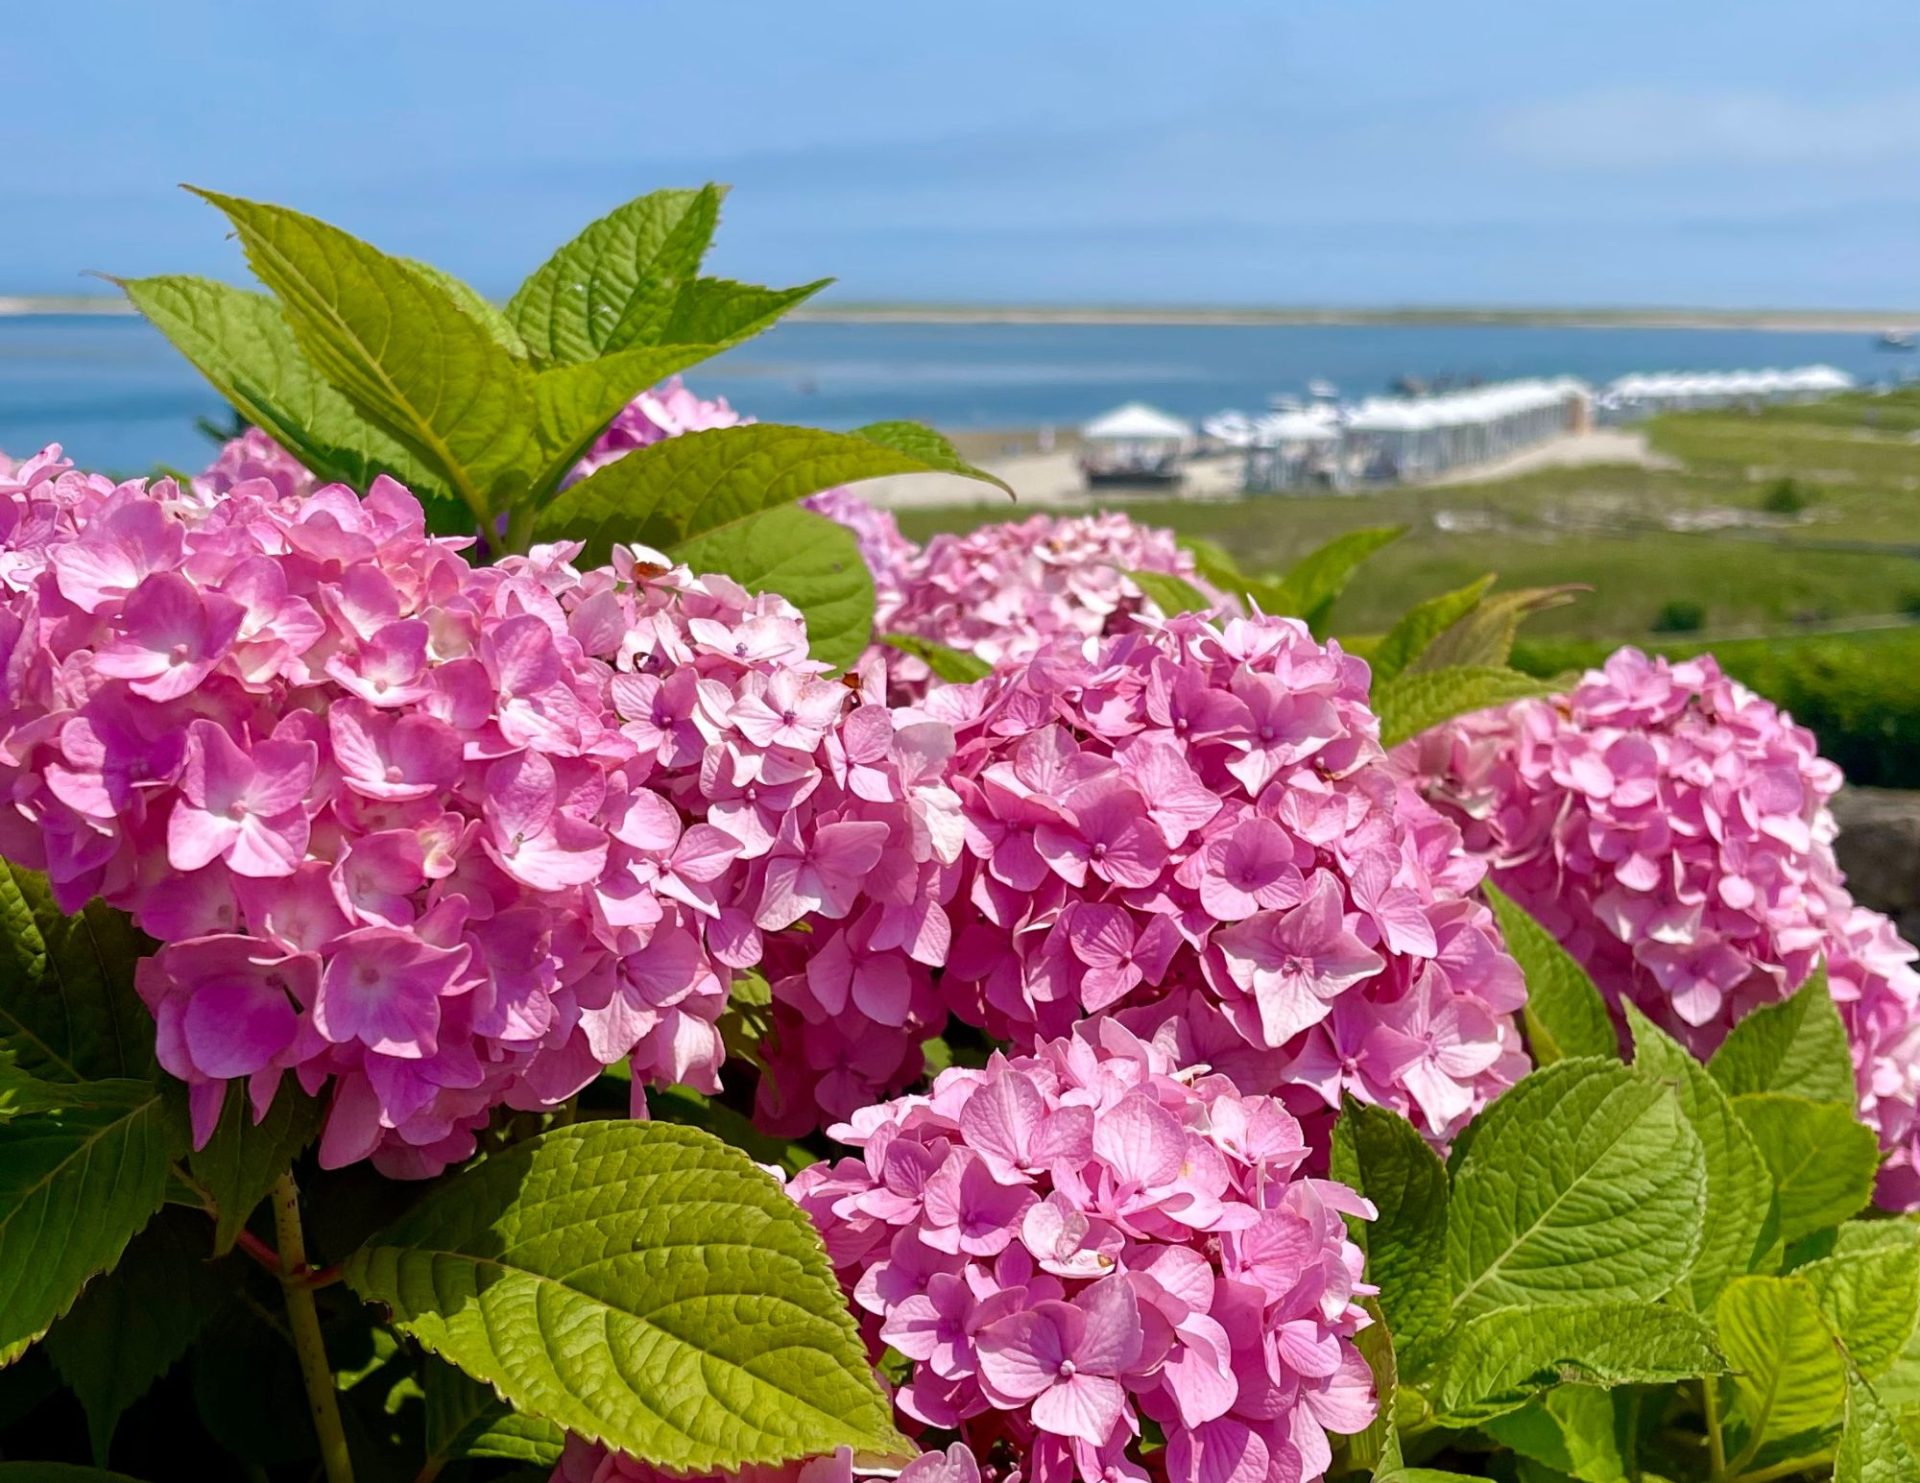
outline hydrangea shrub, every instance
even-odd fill
[[[1880,1172],[1880,1199],[1897,1209],[1920,1204],[1915,1108],[1920,1092],[1920,953],[1900,939],[1886,918],[1853,903],[1831,849],[1835,826],[1827,805],[1842,779],[1818,754],[1811,734],[1722,673],[1710,656],[1674,664],[1625,648],[1563,696],[1463,718],[1410,745],[1407,759],[1425,796],[1459,823],[1467,847],[1490,865],[1494,880],[1555,934],[1615,1005],[1629,1000],[1703,1060],[1752,1009],[1783,1000],[1822,964],[1852,1048],[1860,1114],[1877,1129],[1888,1156]]]
[[[419,505],[394,483],[286,497],[261,478],[208,498],[165,482],[121,484],[34,460],[0,488],[13,518],[4,630],[36,652],[6,696],[5,854],[46,874],[65,910],[99,896],[163,945],[142,963],[137,987],[156,1019],[160,1062],[192,1090],[196,1143],[210,1137],[229,1079],[245,1078],[259,1118],[288,1074],[330,1102],[319,1158],[328,1168],[372,1155],[387,1173],[427,1175],[468,1156],[495,1106],[557,1106],[616,1061],[639,1077],[717,1091],[727,979],[759,959],[763,931],[854,915],[882,858],[908,912],[939,860],[952,795],[937,785],[938,727],[897,739],[891,714],[822,676],[791,606],[629,551],[610,569],[576,570],[560,546],[474,568],[454,540],[428,537]]]
[[[1623,657],[1559,702],[1470,715],[1539,688],[1505,666],[1516,622],[1564,592],[1442,594],[1364,647],[1328,638],[1339,590],[1396,529],[1356,530],[1273,577],[1115,514],[1034,517],[916,546],[848,485],[923,470],[988,479],[925,428],[881,423],[845,435],[751,423],[677,375],[812,294],[702,276],[722,194],[712,187],[642,196],[568,241],[505,305],[294,211],[212,194],[270,295],[187,277],[127,280],[127,293],[250,424],[197,480],[114,480],[76,470],[56,449],[0,468],[0,1451],[199,1476],[621,1479],[764,1483],[1311,1483],[1324,1477],[1657,1476],[1725,1483],[1916,1476],[1915,1228],[1859,1214],[1912,1196],[1913,954],[1845,897],[1822,804],[1838,782],[1800,731],[1713,672]]]

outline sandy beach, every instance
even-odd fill
[[[1032,433],[973,433],[958,441],[967,456],[1014,487],[1020,507],[1054,509],[1123,505],[1132,499],[1163,500],[1171,496],[1198,501],[1240,498],[1243,454],[1227,453],[1197,457],[1189,462],[1185,479],[1175,492],[1161,486],[1143,486],[1137,490],[1102,488],[1096,497],[1088,488],[1071,447],[1037,452]],[[1396,487],[1438,487],[1489,482],[1549,468],[1609,465],[1668,469],[1676,465],[1651,450],[1643,433],[1629,429],[1605,428],[1553,439],[1502,459],[1449,472],[1431,481],[1410,481]],[[1008,501],[977,482],[955,476],[927,474],[877,479],[856,486],[864,499],[889,509],[1007,505]]]

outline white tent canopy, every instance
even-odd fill
[[[1143,403],[1131,402],[1102,415],[1085,424],[1080,431],[1083,440],[1094,442],[1186,442],[1194,436],[1194,428],[1190,423]]]
[[[1662,411],[1788,401],[1812,401],[1851,388],[1856,382],[1846,373],[1828,365],[1814,365],[1787,370],[1633,373],[1613,380],[1599,399],[1599,409],[1609,420],[1621,421]]]
[[[1280,412],[1253,422],[1254,437],[1247,453],[1246,488],[1257,490],[1328,487],[1433,477],[1459,467],[1489,463],[1584,427],[1590,407],[1591,390],[1576,378],[1559,376],[1490,384],[1427,397],[1373,397],[1345,408],[1319,404],[1308,410]]]
[[[1254,446],[1266,447],[1290,443],[1328,443],[1340,441],[1340,431],[1336,420],[1306,412],[1283,412],[1264,417],[1254,424]]]

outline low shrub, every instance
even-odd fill
[[[1684,599],[1673,599],[1663,604],[1656,614],[1651,625],[1651,631],[1657,633],[1697,632],[1706,625],[1706,609],[1700,602]]]

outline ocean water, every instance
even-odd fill
[[[1312,378],[1328,378],[1348,397],[1379,393],[1399,376],[1482,378],[1570,374],[1600,383],[1631,371],[1755,369],[1827,362],[1871,382],[1911,370],[1911,359],[1879,352],[1865,333],[1484,326],[1112,326],[847,324],[804,322],[778,328],[690,372],[689,384],[761,419],[843,427],[905,417],[952,429],[1072,425],[1136,397],[1193,419],[1230,407],[1257,412],[1274,393],[1299,393]],[[0,448],[17,456],[58,440],[82,466],[129,474],[160,466],[197,470],[213,449],[194,419],[223,416],[223,404],[186,361],[142,321],[130,317],[38,316],[0,319]]]

